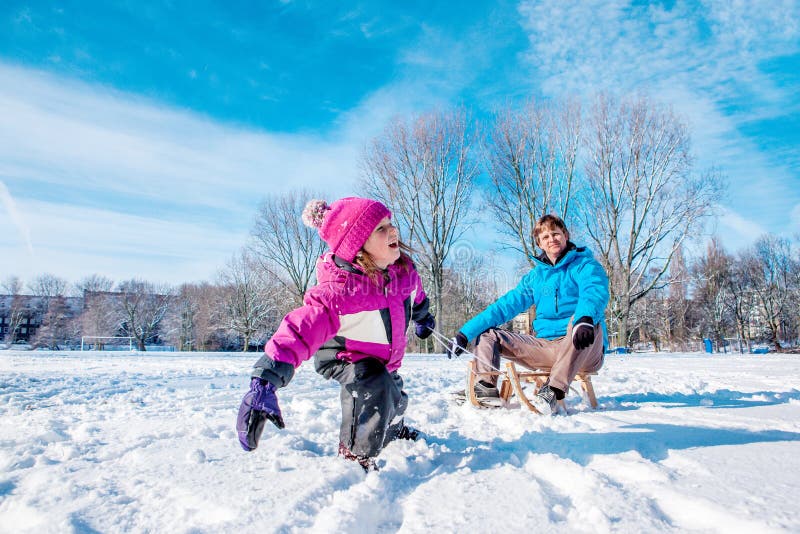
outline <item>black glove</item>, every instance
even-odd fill
[[[453,356],[459,356],[463,353],[466,352],[466,348],[469,342],[465,335],[460,331],[456,333],[456,334],[452,340],[451,346],[447,354],[449,359]]]
[[[416,336],[421,339],[425,339],[431,335],[435,326],[435,319],[433,315],[429,314],[423,318],[416,322],[415,331]]]
[[[572,343],[577,350],[582,350],[592,345],[595,339],[593,319],[588,316],[584,316],[579,318],[573,327],[572,334]]]

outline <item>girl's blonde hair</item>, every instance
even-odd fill
[[[369,253],[362,248],[357,254],[353,262],[357,266],[371,279],[377,283],[379,274],[383,271],[377,266]],[[401,251],[400,258],[394,264],[399,266],[407,271],[412,264],[410,254],[414,251],[410,247],[398,239],[398,245]]]

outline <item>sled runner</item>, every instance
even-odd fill
[[[476,363],[473,359],[468,366],[466,395],[472,405],[476,407],[500,407],[493,403],[487,404],[484,399],[479,399],[475,393],[475,385],[478,380],[485,377],[499,377],[498,386],[500,398],[506,404],[509,400],[515,393],[522,404],[535,413],[540,413],[529,400],[529,395],[535,395],[548,378],[551,369],[544,368],[519,371],[513,362],[506,362],[506,371],[499,371],[477,372]],[[580,383],[584,400],[588,402],[592,408],[596,409],[598,405],[590,377],[597,374],[593,373],[580,373],[576,375],[575,380]],[[563,399],[558,404],[566,411]],[[532,388],[528,388],[529,394],[525,390],[525,385],[532,385]]]

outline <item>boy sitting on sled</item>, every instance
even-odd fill
[[[602,367],[605,342],[604,311],[609,300],[608,278],[604,270],[586,247],[578,247],[569,240],[569,233],[562,219],[549,213],[539,219],[534,228],[534,241],[543,252],[535,258],[535,265],[518,285],[461,327],[455,336],[451,353],[461,354],[470,341],[475,341],[476,374],[486,373],[487,378],[476,383],[475,394],[480,399],[500,397],[496,386],[497,376],[489,373],[499,368],[501,356],[531,369],[550,368],[550,376],[531,401],[540,414],[553,414],[557,409],[557,402],[564,398],[575,375],[580,372],[595,372]],[[535,305],[536,315],[532,324],[534,335],[519,334],[495,328]]]

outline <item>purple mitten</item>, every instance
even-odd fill
[[[266,421],[270,420],[279,428],[284,428],[285,426],[278,403],[274,385],[255,376],[251,381],[249,391],[245,394],[239,409],[236,426],[239,441],[244,451],[251,451],[256,449]]]
[[[433,315],[429,314],[423,318],[416,322],[415,329],[415,335],[421,339],[425,339],[430,336],[432,332],[435,327],[435,320]]]

